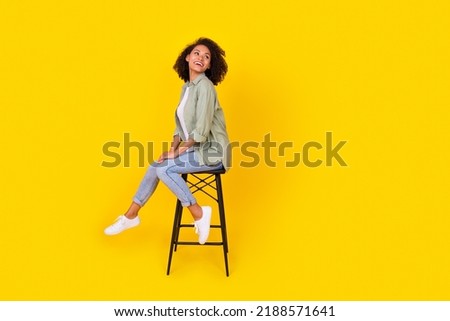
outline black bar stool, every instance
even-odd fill
[[[219,211],[220,224],[216,225],[211,224],[211,229],[216,228],[221,228],[221,233],[222,241],[218,242],[207,242],[203,245],[221,246],[223,247],[226,275],[229,276],[228,259],[228,244],[225,217],[225,213],[221,179],[221,175],[225,173],[225,169],[221,169],[217,170],[185,174],[182,174],[183,179],[186,181],[193,194],[200,191],[207,195],[218,203]],[[179,239],[180,229],[186,227],[194,228],[194,224],[181,224],[182,219],[183,209],[180,201],[177,200],[170,247],[167,271],[167,275],[169,275],[172,260],[173,252],[177,250],[177,245],[201,245],[197,242],[181,241]],[[191,176],[199,181],[193,182],[189,181],[188,176]],[[216,196],[212,195],[208,190],[212,190],[210,189],[216,190]]]

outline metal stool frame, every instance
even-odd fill
[[[223,248],[226,276],[229,277],[228,254],[228,243],[226,225],[221,175],[225,173],[225,170],[221,169],[221,170],[183,174],[181,175],[188,185],[193,194],[200,191],[216,201],[218,203],[220,224],[212,224],[210,228],[221,228],[221,233],[222,241],[218,242],[207,242],[203,245],[218,246],[222,246]],[[195,224],[181,224],[182,219],[183,209],[180,201],[177,200],[170,247],[167,270],[167,275],[169,275],[172,261],[173,254],[177,249],[178,245],[201,245],[197,242],[185,241],[179,241],[180,228],[190,227],[193,228]],[[189,175],[197,179],[198,181],[194,183],[188,180]],[[216,196],[214,196],[206,190],[208,188],[216,191]]]

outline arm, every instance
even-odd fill
[[[175,158],[187,151],[191,147],[196,143],[202,143],[206,140],[211,128],[214,116],[215,108],[216,96],[214,87],[212,86],[204,86],[199,88],[199,95],[196,106],[196,120],[195,127],[189,135],[188,140],[182,142],[178,133],[175,133],[171,148],[168,152],[163,153],[158,160],[159,163],[167,159]]]
[[[179,135],[177,134],[178,135],[174,135],[170,150],[170,151],[174,151],[177,150],[180,144],[181,140]]]
[[[178,145],[180,146],[174,151],[176,155],[174,156],[176,157],[182,154],[188,150],[191,147],[195,144],[195,141],[191,138],[189,138],[188,141],[184,142],[180,142],[182,143]]]
[[[198,94],[198,99],[196,104],[195,115],[196,122],[194,127],[192,131],[189,135],[189,140],[193,139],[192,140],[198,143],[202,143],[206,141],[211,129],[213,122],[216,106],[216,95],[215,90],[212,84],[207,83],[205,84],[199,85]]]
[[[190,134],[187,141],[181,142],[173,151],[173,158],[177,157],[185,152],[196,143],[200,143],[205,141],[212,125],[214,115],[215,105],[215,92],[213,87],[200,87],[199,91],[199,95],[196,106],[196,122],[194,130]]]
[[[159,158],[157,162],[160,163],[162,162],[166,159],[170,159],[178,157],[180,155],[185,152],[196,143],[193,139],[190,139],[186,142],[181,142],[180,136],[179,135],[175,135],[169,151],[163,153]]]

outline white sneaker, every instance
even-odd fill
[[[129,219],[123,215],[120,215],[114,223],[105,229],[104,232],[107,235],[115,235],[120,233],[125,230],[136,226],[140,224],[140,220],[139,216],[133,219]]]
[[[209,235],[210,230],[211,214],[212,210],[210,206],[202,206],[202,209],[203,215],[201,219],[194,222],[195,230],[195,231],[199,236],[199,242],[200,244],[204,244],[207,240]]]

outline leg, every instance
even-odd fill
[[[114,223],[105,229],[105,234],[109,235],[113,235],[118,234],[125,230],[136,226],[140,224],[140,220],[138,216],[139,211],[141,208],[148,200],[154,192],[158,184],[159,179],[156,173],[156,168],[152,163],[149,167],[134,197],[132,203],[127,211],[124,215],[120,215]]]
[[[192,216],[196,221],[201,219],[203,215],[201,206],[197,203],[194,204],[187,207],[189,210]]]
[[[134,197],[133,198],[133,202],[125,215],[130,218],[135,217],[138,213],[141,207],[143,207],[155,191],[157,186],[159,182],[159,178],[157,174],[157,169],[158,163],[154,163],[149,166],[145,175],[141,182],[139,187]]]
[[[190,190],[186,183],[180,174],[185,174],[190,173],[193,161],[192,159],[194,152],[187,152],[174,159],[168,159],[163,162],[156,165],[156,172],[157,176],[175,195],[180,201],[183,207],[191,207],[197,203]],[[196,206],[193,206],[194,213],[198,215],[198,213],[195,213]],[[195,163],[193,165],[197,164]]]
[[[208,237],[210,228],[211,212],[211,207],[207,206],[200,206],[192,194],[184,179],[179,174],[185,174],[215,169],[216,167],[206,166],[202,166],[195,158],[195,152],[187,152],[174,159],[167,160],[159,166],[157,168],[157,175],[169,188],[173,192],[184,207],[188,207],[195,221],[196,232],[199,234],[199,243],[204,244]],[[222,166],[220,163],[217,167]]]
[[[134,202],[132,202],[129,208],[125,214],[124,215],[125,217],[129,219],[133,219],[137,217],[138,213],[141,208],[142,207],[138,204]]]
[[[156,173],[159,179],[163,181],[176,196],[180,200],[183,207],[188,207],[194,219],[199,221],[202,217],[202,207],[197,202],[186,183],[180,174],[185,174],[216,169],[222,167],[222,163],[214,166],[200,165],[196,158],[195,151],[190,151],[181,155],[177,158],[167,160],[163,163],[156,165]]]
[[[148,200],[154,192],[158,184],[159,179],[156,173],[156,168],[152,163],[149,167],[133,199],[133,201],[126,213],[123,215],[129,219],[133,219],[137,216],[139,211],[142,207]]]

